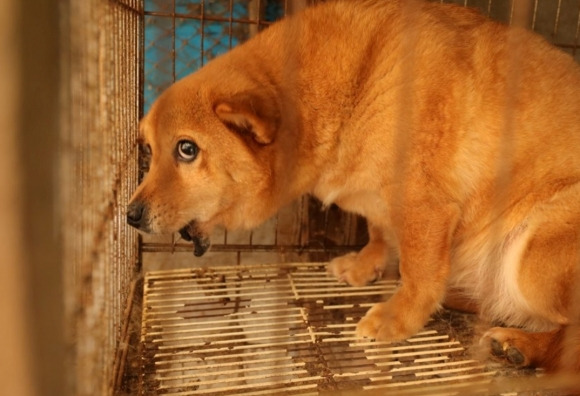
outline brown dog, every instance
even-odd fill
[[[532,33],[491,22],[474,11],[450,5],[379,0],[328,2],[281,21],[163,92],[141,124],[142,139],[152,152],[150,170],[129,204],[128,223],[148,233],[180,233],[194,242],[198,256],[208,248],[207,236],[215,225],[252,228],[271,216],[282,206],[306,193],[367,218],[371,242],[360,252],[332,260],[329,271],[350,284],[359,285],[374,281],[383,271],[388,255],[398,254],[402,285],[392,298],[371,308],[356,328],[359,336],[387,340],[403,339],[416,333],[450,293],[476,305],[483,317],[536,332],[494,327],[483,339],[493,350],[519,365],[538,365],[555,368],[570,364],[580,371],[578,318],[574,315],[573,294],[580,252],[580,69],[572,59]],[[564,333],[572,333],[571,358],[563,361]]]

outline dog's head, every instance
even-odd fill
[[[209,246],[208,236],[215,225],[222,225],[229,229],[254,227],[271,215],[274,209],[269,207],[270,197],[274,177],[272,152],[280,122],[280,117],[275,99],[269,97],[263,91],[248,86],[234,87],[227,83],[229,92],[215,83],[215,77],[206,73],[197,73],[176,83],[163,93],[140,123],[140,142],[150,157],[149,170],[128,205],[127,220],[130,225],[146,233],[180,233],[185,239],[194,241],[196,255],[202,255]]]

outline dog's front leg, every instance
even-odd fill
[[[390,247],[385,234],[384,230],[368,221],[369,242],[360,252],[356,253],[353,252],[336,258],[331,261],[328,266],[328,272],[336,277],[339,281],[348,283],[353,286],[362,286],[374,282],[382,277],[389,259],[389,251]]]
[[[357,327],[357,336],[386,341],[401,340],[413,335],[422,328],[430,316],[438,307],[444,298],[450,265],[451,237],[457,221],[459,210],[455,205],[449,204],[442,205],[430,200],[419,202],[407,202],[404,209],[395,225],[399,235],[400,249],[400,259],[399,268],[401,276],[401,286],[388,301],[374,305],[361,320]]]

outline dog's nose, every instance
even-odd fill
[[[134,201],[129,204],[127,210],[127,223],[132,226],[139,229],[143,229],[146,221],[145,205],[140,201]]]

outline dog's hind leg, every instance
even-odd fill
[[[352,253],[333,259],[328,266],[328,272],[333,275],[338,279],[347,283],[353,286],[362,286],[373,282],[383,277],[386,268],[392,255],[397,253],[392,252],[393,248],[389,243],[382,230],[368,222],[369,240],[368,244],[358,253]]]
[[[452,288],[448,288],[445,297],[443,304],[445,308],[468,313],[472,313],[476,314],[479,313],[479,307],[476,301],[465,296],[463,291],[459,289]]]
[[[580,184],[575,184],[558,192],[550,201],[540,207],[532,214],[530,219],[536,225],[521,258],[516,281],[522,296],[526,303],[521,314],[529,316],[521,324],[538,327],[550,324],[556,330],[535,333],[513,328],[493,328],[484,335],[482,342],[490,347],[492,353],[501,356],[517,366],[532,366],[541,367],[551,371],[566,370],[580,373],[580,208],[578,197],[580,193]]]
[[[561,325],[573,323],[580,319],[580,294],[575,292],[580,286],[580,202],[578,198],[580,194],[580,183],[560,192],[548,203],[539,208],[531,217],[531,221],[536,224],[522,256],[517,275],[517,285],[528,306],[529,314],[541,320],[547,321],[553,325]]]

